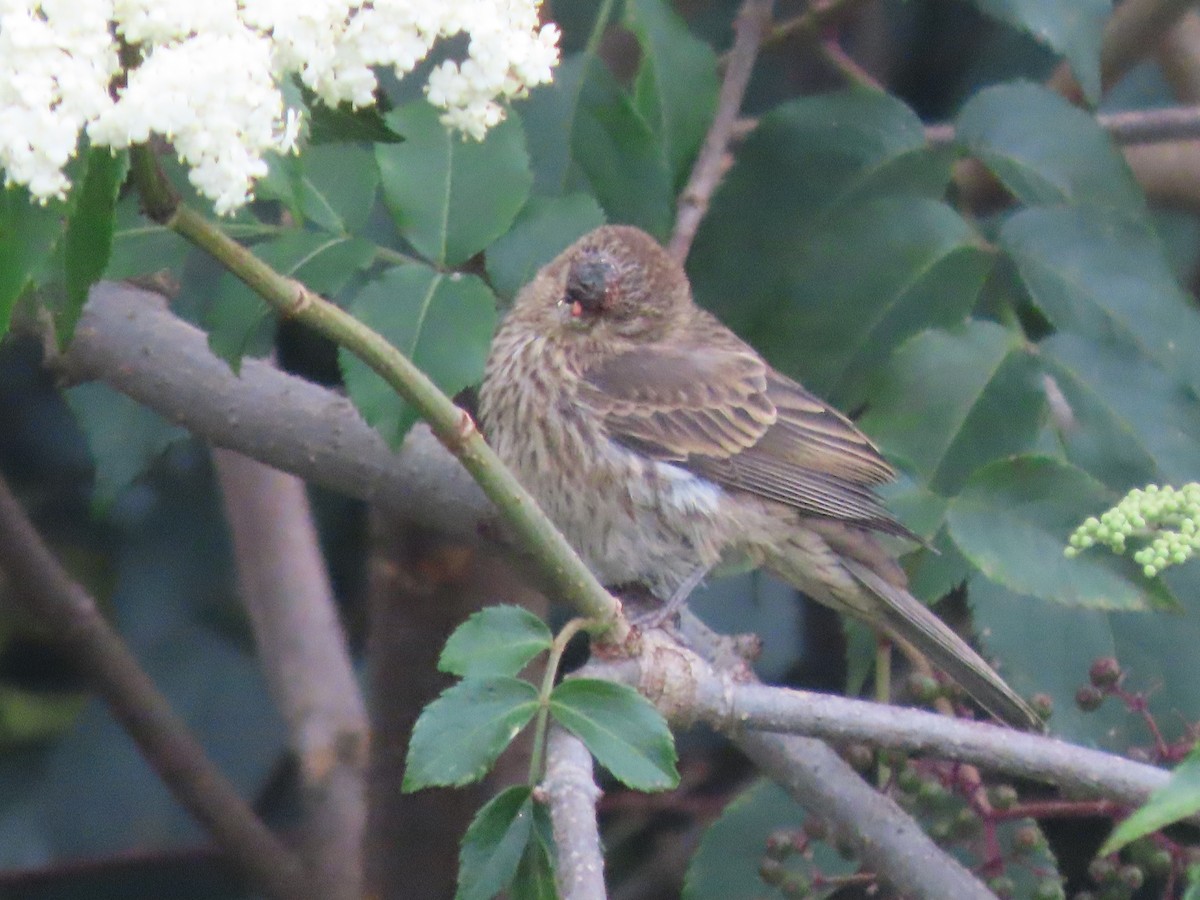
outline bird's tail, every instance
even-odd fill
[[[960,637],[919,601],[906,591],[893,585],[862,564],[849,560],[842,560],[845,567],[864,588],[879,598],[878,611],[883,626],[897,637],[909,642],[930,660],[933,665],[952,678],[988,712],[1010,725],[1023,730],[1042,731],[1045,723],[1034,709],[1019,695]]]

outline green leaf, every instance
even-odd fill
[[[920,481],[945,494],[953,495],[978,467],[989,461],[1033,448],[1039,433],[1046,403],[1033,358],[1023,347],[1021,336],[992,322],[973,320],[960,329],[919,333],[897,349],[877,375],[871,405],[860,423],[887,451],[905,462]]]
[[[944,203],[919,197],[888,197],[842,207],[828,214],[820,230],[796,248],[770,297],[764,295],[761,309],[753,310],[744,295],[722,296],[711,307],[723,319],[742,324],[741,329],[778,368],[802,379],[809,388],[848,407],[862,405],[864,385],[897,345],[923,329],[960,325],[976,301],[994,258],[982,249],[972,228]]]
[[[1060,437],[1069,459],[1118,493],[1150,483],[1184,484],[1200,470],[1200,403],[1191,390],[1139,355],[1134,347],[1097,342],[1071,334],[1057,334],[1039,344],[1039,359],[1066,399],[1071,418]]]
[[[1128,747],[1145,741],[1145,719],[1116,699],[1106,702],[1096,711],[1085,713],[1074,703],[1078,687],[1087,682],[1089,666],[1099,657],[1117,657],[1127,675],[1127,687],[1147,692],[1148,713],[1167,729],[1167,741],[1180,737],[1184,726],[1200,715],[1200,655],[1193,652],[1200,640],[1200,617],[1194,614],[1198,577],[1172,586],[1177,596],[1185,598],[1190,609],[1182,616],[1148,615],[1143,612],[1119,612],[1065,606],[1010,591],[976,572],[967,583],[973,622],[988,656],[1003,660],[1002,676],[1025,697],[1041,691],[1053,699],[1054,710],[1050,723],[1055,734],[1073,742],[1126,752]]]
[[[305,99],[308,107],[309,137],[312,144],[343,143],[354,141],[369,143],[398,143],[403,139],[388,127],[377,106],[355,108],[348,103],[341,104],[336,107],[330,107],[315,99],[314,95],[305,91]]]
[[[146,218],[141,212],[140,201],[134,191],[119,200],[115,208],[114,231],[111,250],[104,276],[110,280],[122,280],[164,270],[179,271],[190,249],[188,242],[175,232]]]
[[[1037,40],[1067,59],[1087,99],[1093,104],[1099,101],[1101,88],[1100,55],[1104,28],[1112,8],[1111,0],[975,0],[976,5],[988,15],[1025,31]]]
[[[496,319],[495,299],[484,283],[476,276],[440,273],[422,264],[405,264],[391,268],[357,294],[349,310],[360,321],[379,332],[431,378],[439,388],[451,396],[481,379]],[[366,420],[380,432],[391,446],[396,447],[418,417],[414,409],[404,402],[380,376],[343,348],[338,354],[349,395]]]
[[[1170,373],[1180,376],[1200,394],[1200,355],[1192,351],[1200,342],[1200,316],[1173,276],[1157,237],[1143,221],[1108,210],[1088,208],[1025,209],[1004,223],[998,241],[1012,259],[1034,303],[1059,330],[1072,331],[1102,342],[1119,341],[1137,348],[1138,352]]]
[[[380,178],[374,152],[363,145],[337,143],[308,146],[301,155],[274,156],[269,158],[269,174],[256,184],[256,198],[261,199],[275,198],[286,204],[299,225],[308,220],[325,230],[337,234],[357,233],[364,227],[372,209]]]
[[[1021,81],[980,90],[963,108],[957,119],[956,138],[978,157],[1021,202],[1034,205],[1087,203],[1118,208],[1133,213],[1145,210],[1145,199],[1123,157],[1092,115],[1070,104],[1062,96],[1039,85]]]
[[[535,840],[529,843],[518,867],[517,873],[509,890],[510,900],[556,900],[560,897],[555,879],[553,849],[548,836],[550,829],[548,813],[542,805],[534,805],[535,820],[544,820],[544,827],[535,830]]]
[[[1098,856],[1105,856],[1116,852],[1131,842],[1190,816],[1200,812],[1200,747],[1193,747],[1192,751],[1173,771],[1168,782],[1152,792],[1145,804],[1117,826],[1097,853]]]
[[[509,605],[489,607],[473,614],[451,634],[443,650],[438,665],[439,670],[461,676],[517,675],[528,662],[551,646],[553,637],[549,629],[541,619],[521,607]]]
[[[56,329],[60,341],[65,345],[70,340],[91,286],[104,274],[112,250],[116,201],[128,167],[128,156],[123,153],[115,155],[106,147],[91,149],[87,156],[87,170],[84,179],[77,187],[74,208],[68,219],[64,240],[64,260],[67,303],[56,312]]]
[[[468,678],[444,691],[422,711],[414,727],[408,753],[403,788],[406,793],[433,786],[457,786],[476,781],[486,774],[497,757],[535,714],[538,708],[538,693],[535,687],[524,681],[507,677]]]
[[[1130,560],[1107,553],[1083,554],[1070,560],[1062,553],[1070,534],[1083,519],[1111,507],[1116,499],[1111,492],[1078,468],[1050,458],[1027,456],[1001,460],[979,469],[949,506],[947,521],[951,537],[964,555],[989,578],[1016,592],[1059,603],[1102,609],[1144,609],[1148,603],[1168,607],[1175,603],[1162,585],[1145,580]]]
[[[636,790],[651,791],[673,788],[678,784],[679,777],[675,766],[676,756],[673,740],[665,720],[649,701],[627,686],[595,679],[571,678],[556,686],[550,697],[550,710],[554,719],[582,740],[596,759],[624,784]]]
[[[716,107],[719,84],[716,54],[708,44],[693,36],[673,8],[663,0],[630,0],[625,7],[626,21],[641,45],[642,57],[635,83],[634,104],[642,119],[648,123],[661,143],[672,174],[674,188],[679,189],[685,183],[695,156],[703,140]]]
[[[592,197],[586,194],[572,194],[567,196],[551,198],[531,197],[519,214],[510,229],[486,249],[486,269],[493,286],[499,295],[508,299],[514,298],[520,288],[533,279],[539,269],[584,234],[604,224],[604,214]]]
[[[7,333],[14,305],[36,274],[52,256],[63,229],[63,203],[37,204],[24,187],[10,186],[0,190],[0,337]]]
[[[759,875],[760,864],[766,852],[769,837],[782,830],[800,832],[807,814],[781,787],[767,780],[759,780],[735,798],[706,830],[688,868],[682,896],[687,900],[718,900],[772,896],[771,890]],[[795,854],[789,861],[789,869],[810,878],[817,872],[831,879],[852,874],[858,870],[858,863],[852,859],[843,859],[827,842],[813,841],[810,854]]]
[[[363,239],[297,229],[284,232],[274,239],[256,244],[253,248],[255,255],[281,273],[298,279],[313,291],[326,296],[335,295],[358,272],[370,266],[375,258],[375,247]],[[275,317],[269,307],[250,287],[229,272],[220,279],[205,315],[205,322],[209,329],[209,345],[215,354],[225,359],[236,372],[245,355],[264,355],[270,348],[274,337]]]
[[[516,785],[506,789],[492,799],[477,813],[463,837],[459,860],[457,900],[489,900],[512,882],[533,835],[535,805],[529,785]]]
[[[820,231],[835,210],[842,210],[842,222],[849,223],[859,206],[877,197],[906,196],[941,200],[950,176],[950,156],[928,151],[922,123],[914,112],[898,100],[881,92],[855,89],[788,102],[767,113],[744,142],[699,231],[687,267],[701,305],[718,311],[727,324],[744,335],[761,325],[779,325],[777,290],[791,278],[795,259],[804,258],[808,242],[820,239]],[[903,221],[882,223],[889,237],[903,233]],[[880,247],[875,245],[865,258],[873,260]],[[851,272],[867,269],[858,258]],[[772,309],[777,317],[768,322]]]
[[[592,55],[580,54],[561,63],[555,72],[555,84],[535,90],[521,108],[529,139],[537,192],[556,197],[584,189],[598,200],[609,221],[635,225],[662,239],[669,231],[673,217],[674,195],[672,177],[659,142],[604,64]]]
[[[154,412],[99,382],[89,382],[66,390],[66,399],[87,439],[95,467],[94,505],[106,509],[118,495],[147,469],[173,443],[188,436],[185,430],[169,423]]]
[[[1194,863],[1187,868],[1187,889],[1180,900],[1200,900],[1200,863]]]
[[[384,195],[399,230],[421,254],[438,266],[459,266],[505,232],[526,200],[532,180],[521,123],[515,114],[490,130],[483,141],[469,140],[440,124],[438,111],[424,100],[394,110],[385,117],[387,124],[404,138],[404,143],[377,146],[376,151]]]

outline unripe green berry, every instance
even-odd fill
[[[784,896],[793,900],[802,900],[812,895],[812,887],[811,882],[804,874],[796,872],[790,872],[779,887]]]
[[[1075,697],[1076,704],[1083,712],[1091,712],[1099,708],[1103,703],[1105,696],[1099,689],[1092,685],[1085,685],[1077,690]]]
[[[1032,896],[1032,900],[1065,900],[1065,892],[1061,882],[1056,879],[1046,878],[1036,885]]]
[[[1131,890],[1136,891],[1144,884],[1145,878],[1145,874],[1139,866],[1135,865],[1125,865],[1120,868],[1117,874],[1120,882],[1125,886]]]
[[[775,886],[781,884],[787,873],[786,869],[782,862],[768,857],[760,862],[758,872],[759,876],[766,884]]]
[[[1110,858],[1104,857],[1100,857],[1092,860],[1088,867],[1088,873],[1091,880],[1098,885],[1103,885],[1115,880],[1117,871],[1117,866]]]
[[[1006,810],[1015,805],[1019,798],[1017,791],[1012,785],[1002,784],[991,788],[988,795],[989,801],[994,808],[998,810]]]
[[[1046,844],[1038,827],[1031,825],[1019,827],[1013,834],[1012,845],[1014,853],[1021,855],[1037,850]]]
[[[1001,900],[1007,900],[1014,896],[1016,888],[1015,882],[1010,878],[1006,876],[1000,876],[989,880],[988,885],[989,889]]]
[[[1156,848],[1152,854],[1145,860],[1144,867],[1145,871],[1152,876],[1160,878],[1168,875],[1172,868],[1173,862],[1172,854],[1168,850],[1160,848]]]
[[[767,838],[765,851],[768,858],[781,861],[785,860],[796,851],[794,832],[781,829],[770,834]]]
[[[1119,662],[1113,657],[1100,657],[1093,661],[1089,669],[1089,679],[1095,688],[1106,689],[1115,686],[1120,679],[1122,672]]]

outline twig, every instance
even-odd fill
[[[711,196],[720,180],[724,167],[724,159],[746,88],[752,72],[765,27],[770,15],[774,0],[745,0],[735,21],[736,37],[729,56],[715,114],[686,186],[680,196],[675,226],[667,251],[681,264],[686,258],[700,223],[707,210]]]
[[[320,896],[334,900],[361,897],[363,828],[365,823],[364,774],[367,754],[368,718],[338,618],[328,574],[321,554],[304,485],[299,479],[234,452],[216,449],[213,455],[230,530],[241,592],[249,612],[267,683],[288,727],[290,742],[299,763],[303,792],[306,852]]]
[[[149,148],[136,146],[131,152],[131,170],[148,213],[199,248],[205,250],[267,302],[280,316],[300,321],[360,358],[420,413],[440,442],[455,455],[494,503],[553,588],[557,598],[573,604],[583,616],[595,620],[606,638],[620,644],[629,637],[629,626],[614,598],[605,590],[528,493],[485,442],[469,414],[452,403],[420,369],[376,332],[295,280],[280,274],[222,231],[219,226],[176,201]]]
[[[764,45],[773,46],[789,39],[810,40],[820,37],[823,31],[838,19],[846,15],[864,0],[815,0],[800,14],[770,28],[764,39]]]
[[[179,802],[207,829],[217,843],[254,883],[271,896],[290,899],[314,896],[300,861],[262,823],[220,771],[210,762],[201,746],[142,669],[115,630],[105,621],[92,597],[65,572],[38,535],[4,481],[0,479],[0,567],[20,589],[16,596],[76,658],[115,716]]]
[[[560,895],[567,900],[604,900],[606,894],[603,875],[604,861],[596,814],[596,804],[600,796],[600,790],[594,780],[591,754],[580,740],[562,728],[552,727],[548,740],[545,776],[540,785],[540,793],[544,794],[550,812],[557,855],[556,877]]]
[[[1192,105],[1098,114],[1095,118],[1098,125],[1108,132],[1115,144],[1122,145],[1143,145],[1200,138],[1200,105]],[[943,146],[955,141],[955,130],[952,124],[945,123],[927,126],[925,132],[927,142],[934,146]]]

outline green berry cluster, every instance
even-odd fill
[[[1133,554],[1134,561],[1141,565],[1147,578],[1154,578],[1169,566],[1184,563],[1200,548],[1200,483],[1192,482],[1178,489],[1168,486],[1148,485],[1145,489],[1133,489],[1114,507],[1098,517],[1089,517],[1071,536],[1064,554],[1069,558],[1097,544],[1107,545],[1116,554],[1125,553],[1128,539],[1143,539],[1148,542]]]

